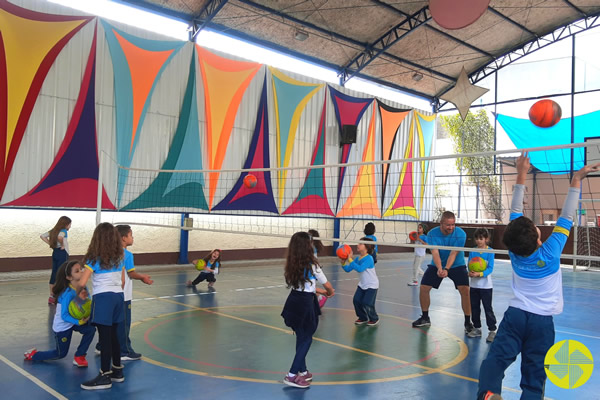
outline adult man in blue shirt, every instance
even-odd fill
[[[430,303],[430,293],[432,288],[438,289],[443,279],[449,277],[454,283],[461,296],[461,302],[465,320],[464,324],[465,333],[469,333],[473,328],[470,317],[471,311],[469,292],[469,279],[464,256],[464,251],[431,249],[433,265],[429,265],[422,278],[420,289],[420,303],[422,311],[421,317],[412,323],[413,327],[431,326],[431,322],[428,314]],[[431,245],[459,247],[465,247],[466,233],[459,227],[455,227],[455,214],[446,210],[442,215],[439,227],[430,230],[427,236],[427,243]]]

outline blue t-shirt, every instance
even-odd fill
[[[428,232],[426,242],[431,245],[447,246],[464,247],[466,242],[466,233],[460,227],[456,227],[452,233],[448,235],[443,235],[439,226],[437,226]],[[461,266],[465,266],[464,251],[458,251],[454,262],[449,268],[453,268]],[[451,252],[450,250],[440,250],[439,251],[443,269],[446,267],[447,260]]]
[[[377,242],[377,240],[376,236],[372,235],[367,235],[364,237],[371,239],[375,242]],[[378,248],[377,244],[375,244],[373,252],[376,253],[378,252]]]

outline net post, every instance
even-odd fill
[[[577,256],[578,240],[578,233],[579,217],[580,219],[579,212],[579,208],[576,212],[576,214],[577,214],[574,219],[573,230],[574,237],[573,240],[573,255]],[[573,271],[576,272],[577,268],[577,261],[576,257],[574,257],[573,260]],[[578,204],[581,206],[581,203]]]
[[[102,197],[103,187],[102,174],[104,159],[104,151],[100,151],[98,174],[97,202],[96,205],[96,226],[100,224],[101,220]]]
[[[189,228],[193,225],[193,220],[189,218],[189,213],[181,213],[181,225],[184,229],[180,229],[180,248],[179,255],[177,263],[180,264],[189,264],[188,255],[189,233],[189,229],[184,228]]]

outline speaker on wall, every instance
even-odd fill
[[[357,127],[356,125],[343,125],[342,128],[342,132],[340,140],[340,145],[356,143]]]

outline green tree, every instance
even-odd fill
[[[494,130],[485,111],[482,109],[475,113],[469,111],[464,122],[458,114],[451,116],[440,116],[442,125],[451,138],[455,152],[459,154],[494,151]],[[494,157],[489,155],[484,157],[476,157],[456,158],[457,169],[462,173],[466,173],[466,178],[468,182],[479,187],[482,199],[481,203],[484,209],[497,220],[502,220],[503,210],[501,199],[501,186],[494,170]]]

